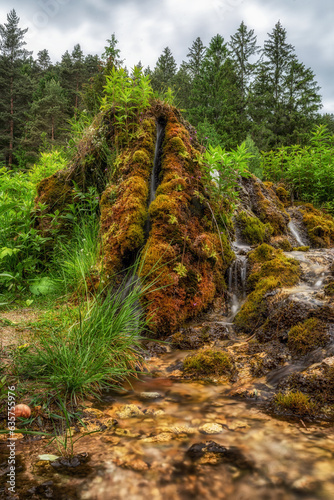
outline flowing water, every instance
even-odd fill
[[[288,228],[290,231],[292,235],[297,242],[299,246],[303,246],[307,244],[307,243],[304,242],[303,237],[298,227],[294,221],[292,220],[291,219],[288,225]]]
[[[17,453],[23,468],[17,475],[18,488],[21,492],[19,498],[43,498],[97,500],[172,500],[176,499],[281,500],[305,499],[310,500],[332,500],[334,496],[334,429],[301,421],[289,422],[274,419],[262,412],[255,398],[253,403],[230,397],[231,386],[214,383],[195,382],[148,376],[128,387],[124,394],[107,392],[99,404],[94,403],[96,417],[89,425],[104,429],[101,433],[83,437],[75,446],[76,452],[88,452],[90,459],[83,470],[61,472],[47,462],[39,462],[38,455],[45,452],[41,441],[17,444]],[[150,368],[157,374],[167,368],[178,363],[185,353],[178,352],[151,359]],[[126,415],[126,408],[135,404],[139,415],[132,410],[134,416]]]

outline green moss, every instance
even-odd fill
[[[286,233],[287,223],[288,217],[284,209],[283,205],[276,196],[274,192],[269,187],[270,196],[266,197],[262,192],[260,184],[256,181],[254,184],[254,193],[256,201],[254,208],[254,210],[259,219],[265,224],[269,222],[273,230],[273,235],[276,236]],[[286,218],[283,216],[286,215]]]
[[[263,323],[266,311],[266,305],[264,299],[265,295],[279,286],[279,282],[277,278],[273,277],[266,278],[262,278],[258,283],[254,291],[249,294],[246,301],[234,319],[235,326],[240,329],[246,332],[252,332]]]
[[[284,206],[288,206],[290,203],[290,194],[288,190],[283,186],[282,185],[278,185],[275,190],[277,196]]]
[[[316,209],[310,204],[305,204],[300,209],[303,215],[303,221],[307,229],[308,235],[313,245],[319,247],[323,247],[328,248],[334,245],[334,221],[332,217],[328,214],[326,214],[320,210]]]
[[[293,392],[292,391],[285,394],[281,393],[281,392],[276,395],[274,401],[275,406],[279,409],[290,412],[296,415],[309,415],[315,412],[317,406],[310,400],[309,396],[299,391]]]
[[[273,228],[269,223],[265,224],[256,217],[251,217],[245,212],[240,212],[235,218],[240,228],[242,237],[247,243],[252,244],[262,243],[269,240],[270,236],[273,232]]]
[[[287,238],[283,238],[279,243],[279,249],[280,247],[283,251],[288,252],[292,251],[293,248],[291,244]]]
[[[327,284],[324,288],[325,294],[329,296],[334,296],[334,281],[331,281],[331,282]]]
[[[310,248],[310,246],[302,246],[298,247],[294,247],[293,250],[294,251],[298,251],[307,252]]]
[[[251,271],[248,280],[248,284],[253,290],[248,296],[246,301],[239,312],[236,316],[234,321],[237,328],[247,332],[252,332],[264,322],[266,318],[266,310],[265,295],[276,288],[286,286],[292,286],[298,282],[300,277],[300,264],[294,259],[289,258],[284,255],[283,250],[276,249],[264,243],[249,253],[249,262],[251,266]]]
[[[288,346],[293,353],[303,355],[316,348],[325,346],[329,340],[329,336],[324,323],[316,318],[308,318],[305,322],[297,324],[291,328],[288,334]]]
[[[203,348],[198,353],[187,356],[184,361],[184,371],[189,374],[196,376],[217,375],[230,375],[233,371],[233,363],[229,354],[225,352],[208,348]]]

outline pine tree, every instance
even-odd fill
[[[13,165],[15,149],[18,147],[20,137],[23,127],[25,110],[30,97],[29,92],[30,89],[29,76],[26,71],[21,71],[23,65],[28,59],[31,53],[24,48],[26,44],[24,37],[28,29],[20,29],[19,24],[20,19],[13,8],[7,16],[7,21],[4,25],[0,24],[0,85],[1,89],[0,106],[0,149],[2,157],[9,167]]]
[[[41,96],[32,103],[28,114],[29,118],[26,128],[26,138],[24,142],[25,148],[31,153],[38,151],[42,141],[51,145],[60,144],[63,142],[65,135],[65,126],[68,115],[66,111],[68,103],[63,89],[58,81],[52,79],[45,82],[44,88]]]

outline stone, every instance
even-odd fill
[[[163,397],[162,394],[161,394],[157,392],[142,392],[139,394],[140,398],[148,400],[161,398]]]
[[[116,409],[116,414],[119,418],[123,419],[136,417],[140,417],[144,416],[144,414],[140,409],[139,407],[133,404],[129,404],[131,405],[127,405],[121,406],[117,411]]]
[[[222,432],[223,431],[223,427],[221,424],[213,423],[206,423],[199,427],[199,431],[204,434],[217,434]]]
[[[158,443],[171,441],[173,439],[173,435],[170,433],[168,432],[164,432],[157,435],[149,437],[144,438],[140,440],[143,443]]]

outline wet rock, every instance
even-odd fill
[[[117,436],[124,437],[133,438],[137,438],[141,435],[139,433],[133,432],[130,430],[128,429],[118,428],[114,431]]]
[[[246,469],[251,469],[252,465],[244,456],[238,448],[234,447],[227,448],[227,447],[220,445],[213,441],[208,441],[204,443],[195,443],[187,450],[186,455],[193,460],[198,461],[202,464],[210,464],[214,465],[223,462],[232,464],[239,468]]]
[[[114,459],[113,461],[117,466],[135,471],[140,472],[148,470],[148,464],[141,459],[135,456],[127,456],[127,457]]]
[[[137,406],[133,404],[129,404],[131,405],[126,405],[122,406],[116,410],[116,416],[122,419],[137,417],[141,417],[145,415],[144,414],[142,410]]]
[[[206,423],[199,427],[199,431],[204,434],[217,434],[223,432],[223,427],[221,424],[215,423]]]
[[[174,438],[173,437],[172,433],[168,432],[164,432],[153,436],[147,437],[140,440],[141,443],[157,443],[168,442],[172,440]]]
[[[161,427],[159,430],[162,432],[167,432],[172,433],[177,435],[180,434],[186,434],[190,435],[195,434],[199,431],[194,427],[190,427],[186,425],[175,425],[168,427]]]
[[[141,392],[139,395],[139,397],[145,400],[151,400],[158,399],[163,397],[163,395],[157,392]]]
[[[170,340],[174,348],[183,349],[197,349],[207,344],[217,340],[223,340],[229,338],[230,331],[227,326],[218,322],[206,322],[198,326],[194,326],[183,328],[178,332],[171,336]]]
[[[87,416],[99,419],[104,417],[104,413],[101,411],[97,409],[93,408],[85,408],[84,413],[85,416]]]
[[[81,453],[69,458],[65,458],[65,457],[55,461],[50,464],[54,469],[60,472],[71,474],[73,473],[86,476],[88,473],[89,467],[88,469],[87,463],[89,459],[88,453]]]

